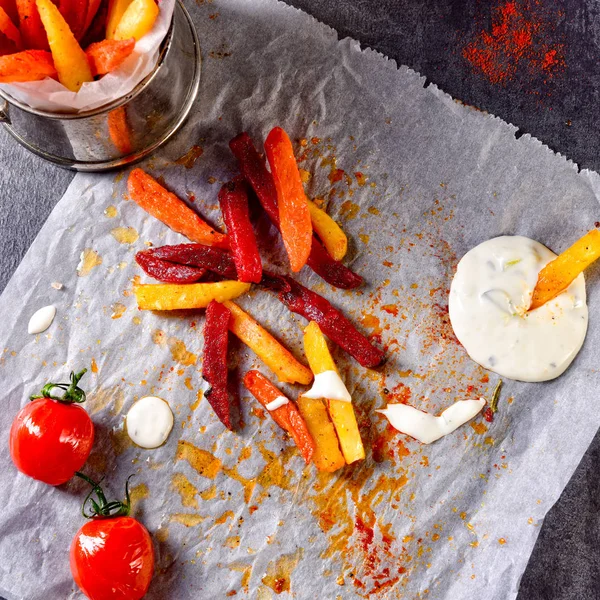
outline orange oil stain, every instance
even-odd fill
[[[188,377],[184,379],[184,384],[188,390],[193,390],[193,387],[191,381],[191,377]]]
[[[98,373],[98,366],[94,357],[91,360],[91,372],[95,374]]]
[[[329,173],[328,178],[329,180],[332,185],[344,179],[345,171],[341,169],[335,168]]]
[[[373,335],[380,335],[382,332],[382,328],[380,323],[380,319],[376,316],[368,313],[363,313],[362,322],[364,326],[372,331]]]
[[[368,178],[361,172],[355,172],[354,175],[356,180],[359,187],[363,187],[367,182]]]
[[[340,213],[341,217],[347,220],[351,220],[355,218],[360,210],[360,206],[348,200],[347,200],[342,203]]]
[[[137,485],[130,489],[131,513],[134,514],[137,506],[141,501],[149,497],[150,493],[148,487],[145,483],[142,483]]]
[[[167,345],[170,351],[173,360],[185,366],[193,365],[197,363],[197,355],[188,351],[184,342],[176,337],[168,336],[161,330],[155,330],[152,335],[153,342],[158,345]]]
[[[226,511],[216,519],[214,525],[218,525],[226,523],[229,519],[234,519],[235,515],[233,511],[229,510],[227,511]]]
[[[111,230],[111,234],[114,239],[121,244],[125,244],[130,245],[135,243],[139,239],[139,235],[136,229],[132,227],[118,227]]]
[[[270,588],[277,594],[290,591],[291,579],[293,573],[305,553],[303,548],[299,548],[293,553],[283,555],[268,564],[266,574],[262,579],[262,583]]]
[[[186,527],[194,527],[198,525],[206,519],[206,517],[193,513],[175,513],[170,516],[170,522],[180,523]]]
[[[367,210],[369,214],[375,215],[376,216],[380,215],[380,212],[378,208],[374,206],[370,206]]]
[[[224,545],[226,547],[231,548],[229,549],[234,549],[238,548],[241,542],[241,540],[240,536],[231,536],[227,538],[226,539]]]
[[[111,315],[111,319],[115,320],[121,318],[125,312],[126,311],[126,307],[124,304],[120,303],[114,303],[111,307],[112,312]]]
[[[216,485],[213,485],[208,488],[204,490],[199,494],[202,499],[206,501],[212,500],[216,497],[217,493]]]
[[[171,483],[171,489],[180,495],[183,507],[198,508],[198,503],[197,496],[199,495],[198,490],[188,479],[183,473],[175,473],[172,478]]]
[[[104,215],[108,218],[114,218],[116,217],[118,213],[117,208],[113,205],[109,205],[104,211]]]
[[[196,399],[193,403],[190,404],[190,410],[195,411],[198,407],[200,403],[204,396],[204,394],[203,390],[198,390],[197,394]]]
[[[215,479],[223,467],[221,461],[209,452],[199,448],[184,440],[179,440],[176,455],[176,461],[184,460],[188,462],[193,469],[201,476],[211,479]]]
[[[310,180],[312,176],[310,172],[304,169],[299,169],[300,177],[303,184],[307,184]]]
[[[368,244],[370,239],[370,236],[365,234],[359,234],[359,238],[364,244]]]
[[[102,264],[102,257],[98,253],[98,252],[90,248],[85,248],[82,252],[80,256],[80,261],[77,267],[77,273],[79,277],[83,277],[89,275],[92,270],[98,266]]]
[[[471,428],[473,429],[476,434],[481,435],[482,435],[488,431],[488,429],[486,425],[482,422],[477,422],[475,421],[470,423]]]
[[[394,316],[397,316],[399,311],[398,306],[395,304],[389,304],[385,305],[382,305],[382,310]]]
[[[183,166],[187,169],[191,169],[194,165],[197,160],[201,157],[204,151],[202,147],[198,145],[193,145],[187,153],[177,159],[176,159],[175,163]]]

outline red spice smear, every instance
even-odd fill
[[[556,12],[549,14],[546,5],[540,0],[511,0],[499,5],[493,12],[491,30],[484,29],[477,33],[475,38],[463,48],[462,56],[470,62],[474,70],[480,72],[493,84],[505,84],[519,74],[526,73],[529,77],[540,74],[547,80],[566,65],[561,52],[563,45],[558,43],[551,43],[549,38],[555,23],[560,15]]]

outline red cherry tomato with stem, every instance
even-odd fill
[[[56,486],[64,483],[73,477],[74,473],[84,465],[90,453],[94,438],[94,426],[87,412],[79,404],[85,401],[86,393],[77,385],[87,369],[76,374],[72,372],[70,383],[49,383],[44,386],[39,395],[30,396],[31,401],[17,415],[12,425],[10,433],[10,453],[15,466],[23,473],[37,480]]]
[[[152,541],[148,531],[140,522],[129,516],[130,508],[130,499],[127,480],[125,502],[113,501],[108,503],[100,485],[81,473],[76,474],[93,486],[83,505],[82,515],[91,520],[82,526],[74,537],[70,551],[70,565],[74,580],[83,593],[91,600],[139,600],[145,595],[150,585],[154,569],[154,553]],[[85,512],[88,501],[91,506],[91,512]],[[91,497],[96,493],[96,499]]]

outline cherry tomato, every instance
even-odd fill
[[[84,524],[76,534],[71,546],[70,555],[71,572],[76,583],[84,594],[91,600],[139,600],[146,594],[152,578],[154,567],[154,552],[151,538],[146,528],[137,520],[128,516],[97,518]]]
[[[71,373],[71,383],[59,384],[49,383],[43,388],[40,396],[33,396],[34,400],[26,405],[17,415],[12,425],[10,433],[10,453],[15,466],[23,473],[37,480],[53,485],[59,485],[69,480],[85,463],[90,453],[94,438],[94,426],[87,412],[76,403],[85,402],[85,392],[76,386],[86,370],[77,374]],[[61,395],[55,395],[55,390],[61,390]]]
[[[64,483],[73,477],[74,473],[82,467],[90,454],[94,437],[94,426],[86,410],[76,404],[65,404],[49,398],[40,398],[29,403],[19,412],[12,425],[10,435],[10,453],[15,466],[23,473],[35,479],[55,486]]]

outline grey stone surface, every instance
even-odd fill
[[[584,167],[600,170],[600,158],[597,154],[597,140],[600,127],[595,106],[600,88],[600,63],[596,60],[600,35],[600,10],[595,0],[562,0],[553,3],[559,17],[553,34],[566,50],[567,68],[562,80],[553,82],[544,104],[533,100],[528,85],[539,86],[539,82],[526,81],[520,76],[505,87],[493,86],[474,74],[459,54],[460,42],[474,30],[481,17],[489,23],[495,2],[468,0],[287,0],[291,4],[308,12],[337,30],[341,36],[350,36],[417,70],[455,97],[510,121]],[[600,470],[600,434],[595,440],[558,502],[546,518],[519,591],[519,600],[596,600],[600,598]],[[0,127],[0,291],[4,287],[50,212],[69,184],[72,174],[52,166],[22,149]]]

